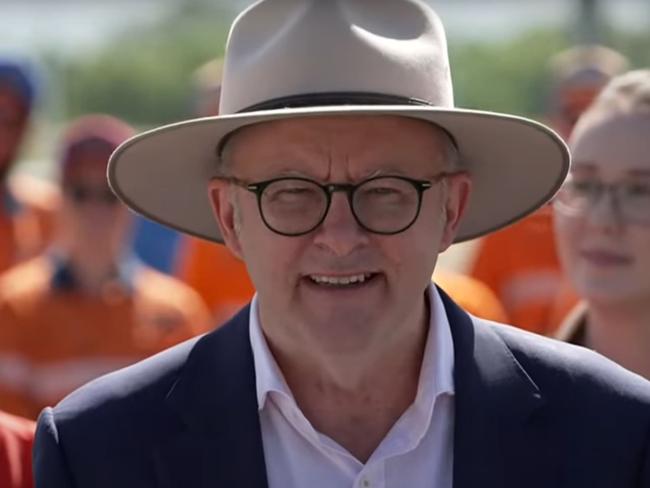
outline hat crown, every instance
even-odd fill
[[[445,108],[453,108],[453,93],[444,28],[435,12],[419,0],[262,0],[243,12],[233,23],[227,45],[220,108],[221,114],[233,114],[280,99],[317,94],[373,94],[410,99]]]

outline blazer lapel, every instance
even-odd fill
[[[177,435],[172,437],[160,447],[153,457],[160,488],[194,487],[199,488],[215,488],[239,486],[254,488],[267,488],[266,473],[256,394],[254,364],[249,339],[249,308],[247,307],[227,324],[199,340],[190,354],[179,378],[169,393],[167,399],[167,405],[180,416],[181,424]]]
[[[455,354],[455,391],[454,488],[496,487],[500,488],[539,487],[558,486],[552,456],[553,446],[543,413],[545,401],[542,393],[514,356],[502,338],[490,327],[480,321],[475,321],[441,291],[452,332]]]

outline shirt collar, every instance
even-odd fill
[[[69,292],[77,290],[78,286],[77,282],[68,260],[64,254],[51,248],[47,255],[52,267],[52,277],[50,282],[52,290],[59,291]],[[127,254],[117,264],[115,275],[107,284],[107,288],[118,288],[128,295],[132,293],[134,289],[135,279],[137,273],[141,266],[140,262],[136,256],[131,254]]]
[[[454,382],[453,378],[454,360],[453,342],[449,322],[440,296],[434,285],[430,285],[426,291],[430,306],[429,326],[416,397],[411,409],[427,426],[431,416],[435,399],[442,394],[454,395]],[[269,393],[274,392],[287,397],[295,403],[294,398],[281,371],[270,350],[262,331],[259,319],[257,295],[254,295],[250,309],[250,338],[253,354],[256,378],[256,389],[259,411],[263,410]]]

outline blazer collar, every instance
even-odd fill
[[[535,487],[556,486],[550,478],[552,442],[541,442],[549,431],[536,415],[545,402],[542,393],[494,328],[478,325],[440,289],[454,340],[455,364],[455,390],[454,488],[469,488],[477,486]],[[226,325],[200,339],[193,348],[178,380],[168,394],[167,403],[182,419],[184,426],[178,434],[156,452],[155,461],[160,487],[191,486],[195,487],[244,486],[254,488],[267,488],[266,472],[256,396],[254,363],[249,338],[249,307],[246,307]],[[531,481],[530,472],[540,474]]]
[[[454,376],[456,389],[455,409],[454,464],[454,488],[468,488],[477,486],[502,487],[545,487],[558,485],[548,480],[552,473],[552,443],[543,441],[550,433],[538,414],[545,403],[544,396],[533,380],[518,361],[504,340],[494,329],[479,319],[472,318],[455,304],[445,293],[441,291],[452,332],[456,360]],[[536,479],[531,479],[530,473],[540,473]]]

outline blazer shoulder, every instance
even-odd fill
[[[204,336],[198,336],[172,347],[132,365],[97,378],[69,394],[53,408],[53,414],[58,423],[68,419],[98,415],[104,412],[112,412],[123,409],[129,409],[136,404],[145,404],[153,402],[157,398],[163,398],[171,388],[196,344]]]
[[[473,317],[476,326],[491,329],[503,340],[515,359],[538,385],[542,390],[561,392],[567,400],[588,397],[625,403],[643,408],[646,414],[650,419],[650,381],[624,368],[611,360],[592,350],[529,332],[507,325],[487,321]]]

